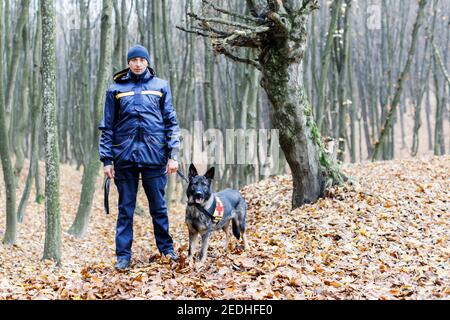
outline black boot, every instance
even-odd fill
[[[118,270],[124,270],[128,268],[129,268],[130,262],[129,260],[125,259],[118,259],[117,264],[116,262],[115,268]]]
[[[173,251],[169,251],[164,254],[164,256],[168,256],[172,261],[177,262],[179,261],[179,258],[176,253],[172,250]]]

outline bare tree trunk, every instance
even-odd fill
[[[248,85],[249,90],[246,101],[247,107],[246,118],[245,116],[246,129],[258,129],[257,112],[259,99],[259,85],[258,80],[260,73],[257,69],[253,68],[253,70],[249,70],[250,74]],[[244,168],[243,172],[245,179],[246,177],[245,185],[247,185],[254,182],[258,175],[258,164],[257,162],[254,164],[247,164]],[[257,147],[250,145],[248,150],[256,150],[256,157],[258,156]]]
[[[0,81],[0,154],[2,163],[3,175],[5,184],[6,198],[6,228],[3,240],[3,244],[12,245],[16,242],[16,219],[15,206],[16,192],[15,179],[13,171],[13,168],[10,157],[10,148],[6,123],[6,117],[3,81]],[[4,61],[4,49],[3,37],[0,37],[0,65],[3,69]],[[3,0],[0,0],[0,35],[3,35]]]
[[[92,121],[91,116],[90,93],[89,86],[90,88],[89,57],[90,39],[89,16],[89,7],[90,1],[84,0],[78,0],[80,8],[80,54],[79,59],[81,67],[79,77],[76,81],[79,83],[80,89],[78,96],[79,98],[79,105],[80,109],[79,116],[79,130],[78,130],[80,149],[82,152],[82,161],[83,165],[87,165],[89,155],[88,154],[90,147],[90,142],[92,138]]]
[[[28,20],[29,10],[29,6],[30,0],[21,0],[21,8],[19,20],[18,20],[16,29],[14,33],[13,40],[12,57],[16,57],[15,59],[11,59],[8,72],[8,79],[6,95],[6,123],[8,135],[11,136],[11,131],[10,133],[11,125],[11,115],[13,107],[14,101],[14,96],[17,76],[20,59],[18,58],[20,54],[21,46],[22,43],[21,38],[22,34],[22,30]]]
[[[339,30],[343,29],[342,41],[340,37],[335,39],[334,43],[336,52],[335,59],[338,75],[337,93],[339,106],[338,116],[339,122],[337,126],[339,130],[338,135],[338,144],[339,148],[338,155],[338,160],[342,162],[344,161],[345,151],[345,142],[347,138],[347,125],[346,120],[348,111],[347,109],[351,107],[351,101],[347,97],[346,85],[348,76],[347,74],[349,61],[350,45],[350,28],[351,0],[345,0],[345,6],[339,10],[342,11],[346,11],[344,17],[340,17],[338,22]]]
[[[437,56],[433,54],[433,66],[434,76],[433,74],[435,96],[436,104],[435,125],[434,138],[434,155],[441,155],[445,154],[445,146],[443,134],[443,112],[445,100],[442,94],[442,90],[438,72],[438,65]]]
[[[59,190],[59,162],[58,135],[56,119],[56,22],[55,5],[54,0],[41,0],[42,20],[42,51],[43,71],[42,75],[43,81],[43,103],[46,135],[45,136],[46,166],[45,197],[46,197],[45,214],[45,222],[46,227],[43,259],[55,260],[59,265],[61,261],[60,215]]]
[[[162,8],[162,16],[163,28],[164,44],[166,51],[165,57],[167,61],[168,70],[170,86],[175,98],[177,95],[178,89],[177,85],[178,85],[176,74],[177,74],[175,66],[173,59],[172,37],[169,28],[169,21],[170,15],[169,8],[167,4],[167,0],[161,0]],[[176,177],[175,175],[171,175],[168,177],[168,181],[166,193],[166,203],[170,206],[174,197]],[[175,105],[179,101],[174,101]]]
[[[31,137],[32,144],[31,149],[31,156],[29,169],[25,187],[19,206],[17,215],[19,222],[23,222],[24,216],[34,177],[36,173],[39,159],[39,135],[41,111],[41,104],[40,83],[41,63],[40,56],[42,48],[41,12],[39,9],[36,14],[36,32],[33,57],[33,63],[34,67],[33,72],[33,82],[32,105],[31,116],[32,120]]]
[[[5,1],[5,18],[4,16],[5,24],[4,29],[5,39],[4,48],[6,48],[6,61],[4,61],[4,64],[6,64],[5,75],[8,76],[8,68],[11,64],[11,62],[13,51],[11,47],[11,38],[13,34],[14,33],[10,32],[11,26],[11,5],[12,1]],[[5,79],[7,78],[6,76]]]
[[[444,64],[440,53],[438,48],[435,43],[432,34],[428,33],[429,37],[431,36],[431,43],[432,45],[434,58],[436,59],[436,62],[440,68],[441,71],[444,77],[446,83],[450,86],[450,77],[448,72]]]
[[[213,59],[212,54],[210,51],[210,43],[209,39],[205,38],[204,41],[205,54],[204,57],[204,64],[205,68],[204,72],[203,91],[205,116],[206,129],[214,128],[214,112],[212,102],[212,86],[211,82],[213,63]]]
[[[121,7],[121,17],[120,15],[121,21],[121,34],[120,41],[121,39],[121,44],[120,49],[121,47],[120,61],[123,61],[124,57],[128,56],[127,55],[128,47],[127,49],[128,43],[128,29],[127,8],[127,4],[128,2],[131,6],[133,6],[133,2],[128,0],[122,0]],[[132,8],[129,9],[132,10]]]
[[[353,73],[354,72],[353,67],[351,62],[352,60],[352,49],[349,45],[349,55],[348,59],[350,63],[347,64],[348,71],[347,72],[348,76],[349,88],[349,95],[351,103],[349,112],[350,114],[350,148],[351,162],[354,163],[356,162],[356,116],[356,106],[357,100],[355,96],[355,91],[357,87],[355,84]],[[361,148],[362,135],[360,134],[359,140]],[[358,122],[361,127],[361,120],[359,117]]]
[[[21,103],[16,105],[16,109],[13,117],[15,132],[12,137],[14,152],[16,156],[16,160],[14,170],[16,177],[19,177],[24,165],[25,156],[24,149],[24,143],[30,106],[29,107],[30,85],[29,81],[30,77],[30,70],[29,37],[28,25],[25,24],[22,29],[21,36],[22,34],[22,44],[24,60],[22,69],[21,88]]]
[[[427,90],[430,91],[429,80],[430,74],[432,66],[431,56],[430,59],[425,59],[428,49],[430,42],[434,35],[433,34],[435,29],[437,14],[437,9],[435,6],[432,27],[433,32],[430,36],[430,33],[427,39],[426,39],[424,51],[424,56],[416,83],[418,88],[415,89],[416,95],[414,120],[413,135],[413,141],[411,149],[411,155],[416,156],[418,152],[419,146],[419,130],[422,124],[421,116],[423,99]],[[426,31],[428,26],[425,26]]]
[[[122,34],[121,19],[121,15],[124,14],[119,8],[119,1],[121,0],[113,0],[113,6],[115,14],[114,36],[115,40],[114,48],[113,53],[113,63],[114,63],[113,67],[114,71],[118,71],[122,69],[123,67],[123,56],[121,56],[122,52],[121,43],[122,45],[122,39],[121,41]]]
[[[430,92],[430,88],[428,88],[426,94],[426,119],[427,123],[428,141],[428,148],[429,150],[433,150],[432,134],[431,121],[431,103],[430,98],[431,93]]]
[[[138,21],[139,43],[144,44],[145,38],[145,33],[144,12],[146,1],[138,0],[135,1],[136,14],[138,18]]]
[[[163,67],[164,62],[162,51],[161,40],[160,17],[160,0],[152,0],[152,14],[151,19],[153,32],[151,33],[152,39],[153,49],[153,53],[154,65],[158,74],[160,74]]]
[[[325,88],[327,81],[328,70],[331,58],[332,47],[337,26],[337,24],[341,8],[342,0],[333,0],[332,4],[331,13],[331,18],[328,30],[327,38],[326,43],[322,57],[318,91],[318,106],[316,112],[316,120],[318,128],[322,133],[322,126],[324,117],[326,112],[325,107],[326,97]]]
[[[415,24],[413,29],[411,45],[408,53],[408,57],[404,68],[400,77],[397,82],[396,92],[392,102],[388,113],[386,119],[382,128],[377,142],[375,143],[373,157],[372,155],[372,160],[379,160],[381,155],[382,148],[384,147],[385,140],[389,133],[391,129],[393,121],[393,116],[400,101],[401,96],[403,89],[404,82],[409,72],[415,50],[416,49],[417,37],[422,21],[425,7],[428,0],[420,0],[418,12]]]
[[[75,219],[68,232],[76,237],[80,238],[84,236],[86,232],[94,195],[95,191],[95,184],[100,166],[98,159],[98,143],[99,133],[96,129],[92,142],[91,140],[90,157],[88,163],[83,173],[83,182],[79,206]],[[95,123],[99,123],[101,116],[101,105],[104,100],[104,93],[106,90],[108,79],[108,73],[111,69],[112,51],[112,0],[103,0],[101,35],[100,60],[95,97],[94,108],[94,119]]]

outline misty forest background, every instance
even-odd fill
[[[213,40],[196,34],[204,33],[205,25],[200,26],[190,12],[220,19],[226,10],[248,14],[248,1],[236,0],[227,1],[113,0],[108,9],[101,0],[57,1],[56,6],[56,119],[60,163],[75,166],[82,176],[83,191],[78,206],[78,214],[69,232],[80,237],[85,233],[94,191],[101,186],[92,182],[101,174],[97,151],[99,133],[97,128],[103,112],[104,90],[103,78],[112,81],[112,74],[126,67],[126,54],[129,46],[139,43],[149,48],[153,67],[159,77],[169,80],[174,97],[173,101],[181,128],[193,131],[194,121],[202,121],[204,128],[233,129],[272,129],[270,101],[260,85],[260,71],[247,62],[257,57],[248,48],[231,48],[228,58],[213,49]],[[450,1],[440,0],[416,1],[376,0],[372,1],[338,0],[322,1],[309,17],[307,47],[303,61],[303,81],[320,134],[326,140],[328,136],[338,142],[337,159],[342,162],[363,162],[374,159],[389,159],[446,154],[450,150],[449,81]],[[17,195],[17,216],[19,222],[23,220],[31,188],[36,188],[36,201],[43,203],[44,197],[42,174],[37,163],[45,158],[45,132],[49,130],[44,125],[42,86],[45,81],[45,50],[42,46],[41,11],[37,0],[0,1],[2,33],[1,57],[2,95],[10,157],[15,178],[27,169],[28,177],[23,194]],[[238,189],[264,178],[258,165],[220,165],[217,188],[230,186]],[[167,196],[170,204],[184,200],[184,186],[172,175],[168,188]],[[102,10],[111,10],[112,34],[102,39],[101,34]],[[284,155],[280,152],[279,176],[289,171]],[[102,56],[106,45],[112,48],[111,61],[105,62]],[[266,1],[249,1],[256,3],[263,13]],[[238,17],[225,15],[231,21],[241,21]],[[379,137],[384,134],[383,144],[377,148]],[[214,31],[221,30],[212,23],[207,26]],[[25,158],[31,159],[29,167],[25,167]],[[181,162],[184,173],[189,163]],[[383,131],[385,124],[390,124],[390,130]],[[405,71],[404,82],[398,80]],[[258,156],[267,149],[261,147]]]
[[[416,1],[355,1],[319,1],[321,7],[312,14],[309,23],[308,49],[304,60],[305,86],[322,134],[341,141],[341,160],[356,162],[370,159],[380,130],[394,96],[397,82],[407,57],[418,5]],[[126,53],[130,45],[140,43],[148,47],[152,58],[152,65],[158,76],[169,80],[174,94],[174,103],[181,127],[192,131],[193,121],[203,121],[205,128],[235,129],[271,128],[269,102],[258,82],[259,71],[251,66],[230,61],[222,55],[214,55],[210,40],[180,31],[176,26],[190,29],[192,22],[185,12],[202,12],[201,1],[191,0],[181,1],[149,0],[133,1],[115,0],[114,4],[113,47],[112,74],[126,67]],[[399,106],[394,115],[394,128],[383,151],[383,159],[401,158],[432,153],[440,156],[450,149],[450,139],[445,139],[449,129],[448,85],[436,54],[448,71],[450,32],[448,14],[450,7],[449,1],[431,0],[426,5],[423,26],[419,32],[411,70],[404,85]],[[56,1],[57,37],[57,117],[61,161],[82,168],[87,164],[89,152],[98,123],[94,113],[95,86],[99,73],[101,0]],[[38,146],[43,146],[44,129],[39,115],[32,113],[33,104],[42,102],[33,100],[33,93],[38,92],[41,81],[32,76],[39,66],[39,59],[32,60],[36,43],[37,1],[4,1],[4,57],[2,67],[10,141],[15,160],[14,165],[16,174],[23,170],[24,158],[30,156],[32,124],[36,122],[40,130]],[[221,181],[236,188],[260,179],[254,168],[234,165],[221,171]],[[243,13],[247,10],[245,1],[213,1],[215,5]],[[247,49],[241,49],[239,55],[246,57],[250,54]],[[204,6],[209,14],[218,15],[211,7]],[[42,147],[37,149],[42,160],[44,151]],[[285,172],[287,166],[280,166],[280,173]]]
[[[450,216],[449,202],[450,168],[450,56],[450,1],[444,0],[105,0],[0,0],[0,151],[2,176],[0,187],[0,299],[205,299],[433,299],[449,297]],[[174,264],[157,254],[147,200],[141,187],[134,218],[133,260],[129,272],[115,272],[115,231],[118,195],[113,184],[110,199],[113,215],[104,214],[102,185],[104,178],[98,152],[99,124],[102,117],[106,89],[114,73],[125,68],[127,48],[138,43],[148,47],[156,75],[169,81],[180,127],[194,134],[195,124],[201,123],[204,129],[219,129],[225,138],[226,129],[278,129],[280,134],[258,141],[257,164],[216,165],[215,189],[230,187],[240,189],[248,206],[246,231],[251,249],[245,252],[235,240],[230,249],[222,246],[222,232],[213,233],[207,264],[198,270],[186,262],[188,232],[185,223],[185,184],[175,174],[170,177],[166,192],[169,208],[170,231],[181,262]],[[182,148],[181,170],[186,173],[194,150]],[[247,153],[254,144],[250,140],[236,148],[235,153]],[[277,159],[280,165],[271,176],[263,175]],[[278,159],[267,158],[272,148],[280,150]],[[205,149],[210,145],[205,134],[202,142]],[[196,165],[202,173],[207,166]],[[205,153],[194,160],[205,159]]]

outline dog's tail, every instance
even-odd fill
[[[241,229],[240,222],[237,216],[232,219],[232,231],[234,235],[238,240],[240,239]]]
[[[237,213],[234,217],[232,221],[232,230],[235,237],[239,240],[241,235],[245,232],[246,226],[246,217],[247,207],[244,199],[242,198],[239,205],[238,210],[235,212]]]

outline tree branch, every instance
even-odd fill
[[[131,2],[131,5],[130,10],[126,19],[127,19],[126,22],[127,20],[127,24],[129,24],[130,19],[132,11],[133,11],[133,8],[134,2]]]
[[[251,30],[256,31],[259,27],[251,26],[241,23],[218,18],[210,18],[198,16],[197,14],[193,13],[187,13],[187,15],[196,20],[197,20],[208,23],[208,22],[226,25],[238,28]]]
[[[227,57],[235,61],[248,64],[253,66],[259,70],[260,70],[261,72],[262,68],[258,61],[251,59],[244,58],[237,56],[233,54],[223,47],[221,43],[215,43],[217,44],[213,44],[214,49],[217,54],[222,54]]]
[[[202,1],[210,6],[215,10],[222,13],[241,19],[251,22],[257,23],[260,21],[256,18],[234,12],[232,12],[223,8],[217,6],[213,4],[207,0],[202,0]]]
[[[270,30],[270,27],[266,26],[250,26],[240,23],[217,18],[203,17],[193,13],[188,13],[187,15],[200,22],[199,28],[202,31],[189,30],[188,32],[210,38],[223,39],[223,45],[229,45],[241,47],[258,48],[261,46],[261,38],[259,35],[264,33]],[[223,31],[211,26],[210,23],[217,23],[234,27],[236,29]],[[183,31],[187,30],[181,27],[176,27]]]
[[[180,26],[176,26],[176,28],[182,31],[189,33],[192,33],[201,36],[214,39],[222,38],[226,38],[227,36],[228,35],[214,34],[210,34],[199,31],[198,30],[186,29],[185,28]]]
[[[261,44],[260,40],[257,36],[258,33],[263,33],[270,29],[266,27],[263,27],[261,31],[254,31],[256,32],[249,31],[235,30],[232,35],[224,39],[224,43],[227,44],[234,46],[244,47],[259,48]]]
[[[198,29],[204,31],[208,31],[214,33],[218,35],[221,35],[226,37],[232,35],[232,32],[228,32],[212,27],[208,24],[207,23],[203,23],[198,27],[193,27],[194,29]]]
[[[212,28],[207,25],[202,25],[202,28],[198,27],[199,30],[186,29],[186,28],[180,26],[176,26],[176,28],[182,31],[199,35],[205,37],[213,39],[221,39],[223,45],[228,45],[240,47],[257,48],[261,47],[261,42],[257,35],[265,32],[269,30],[269,27],[260,27],[256,28],[256,31],[250,30],[236,30],[229,32],[219,30]]]

